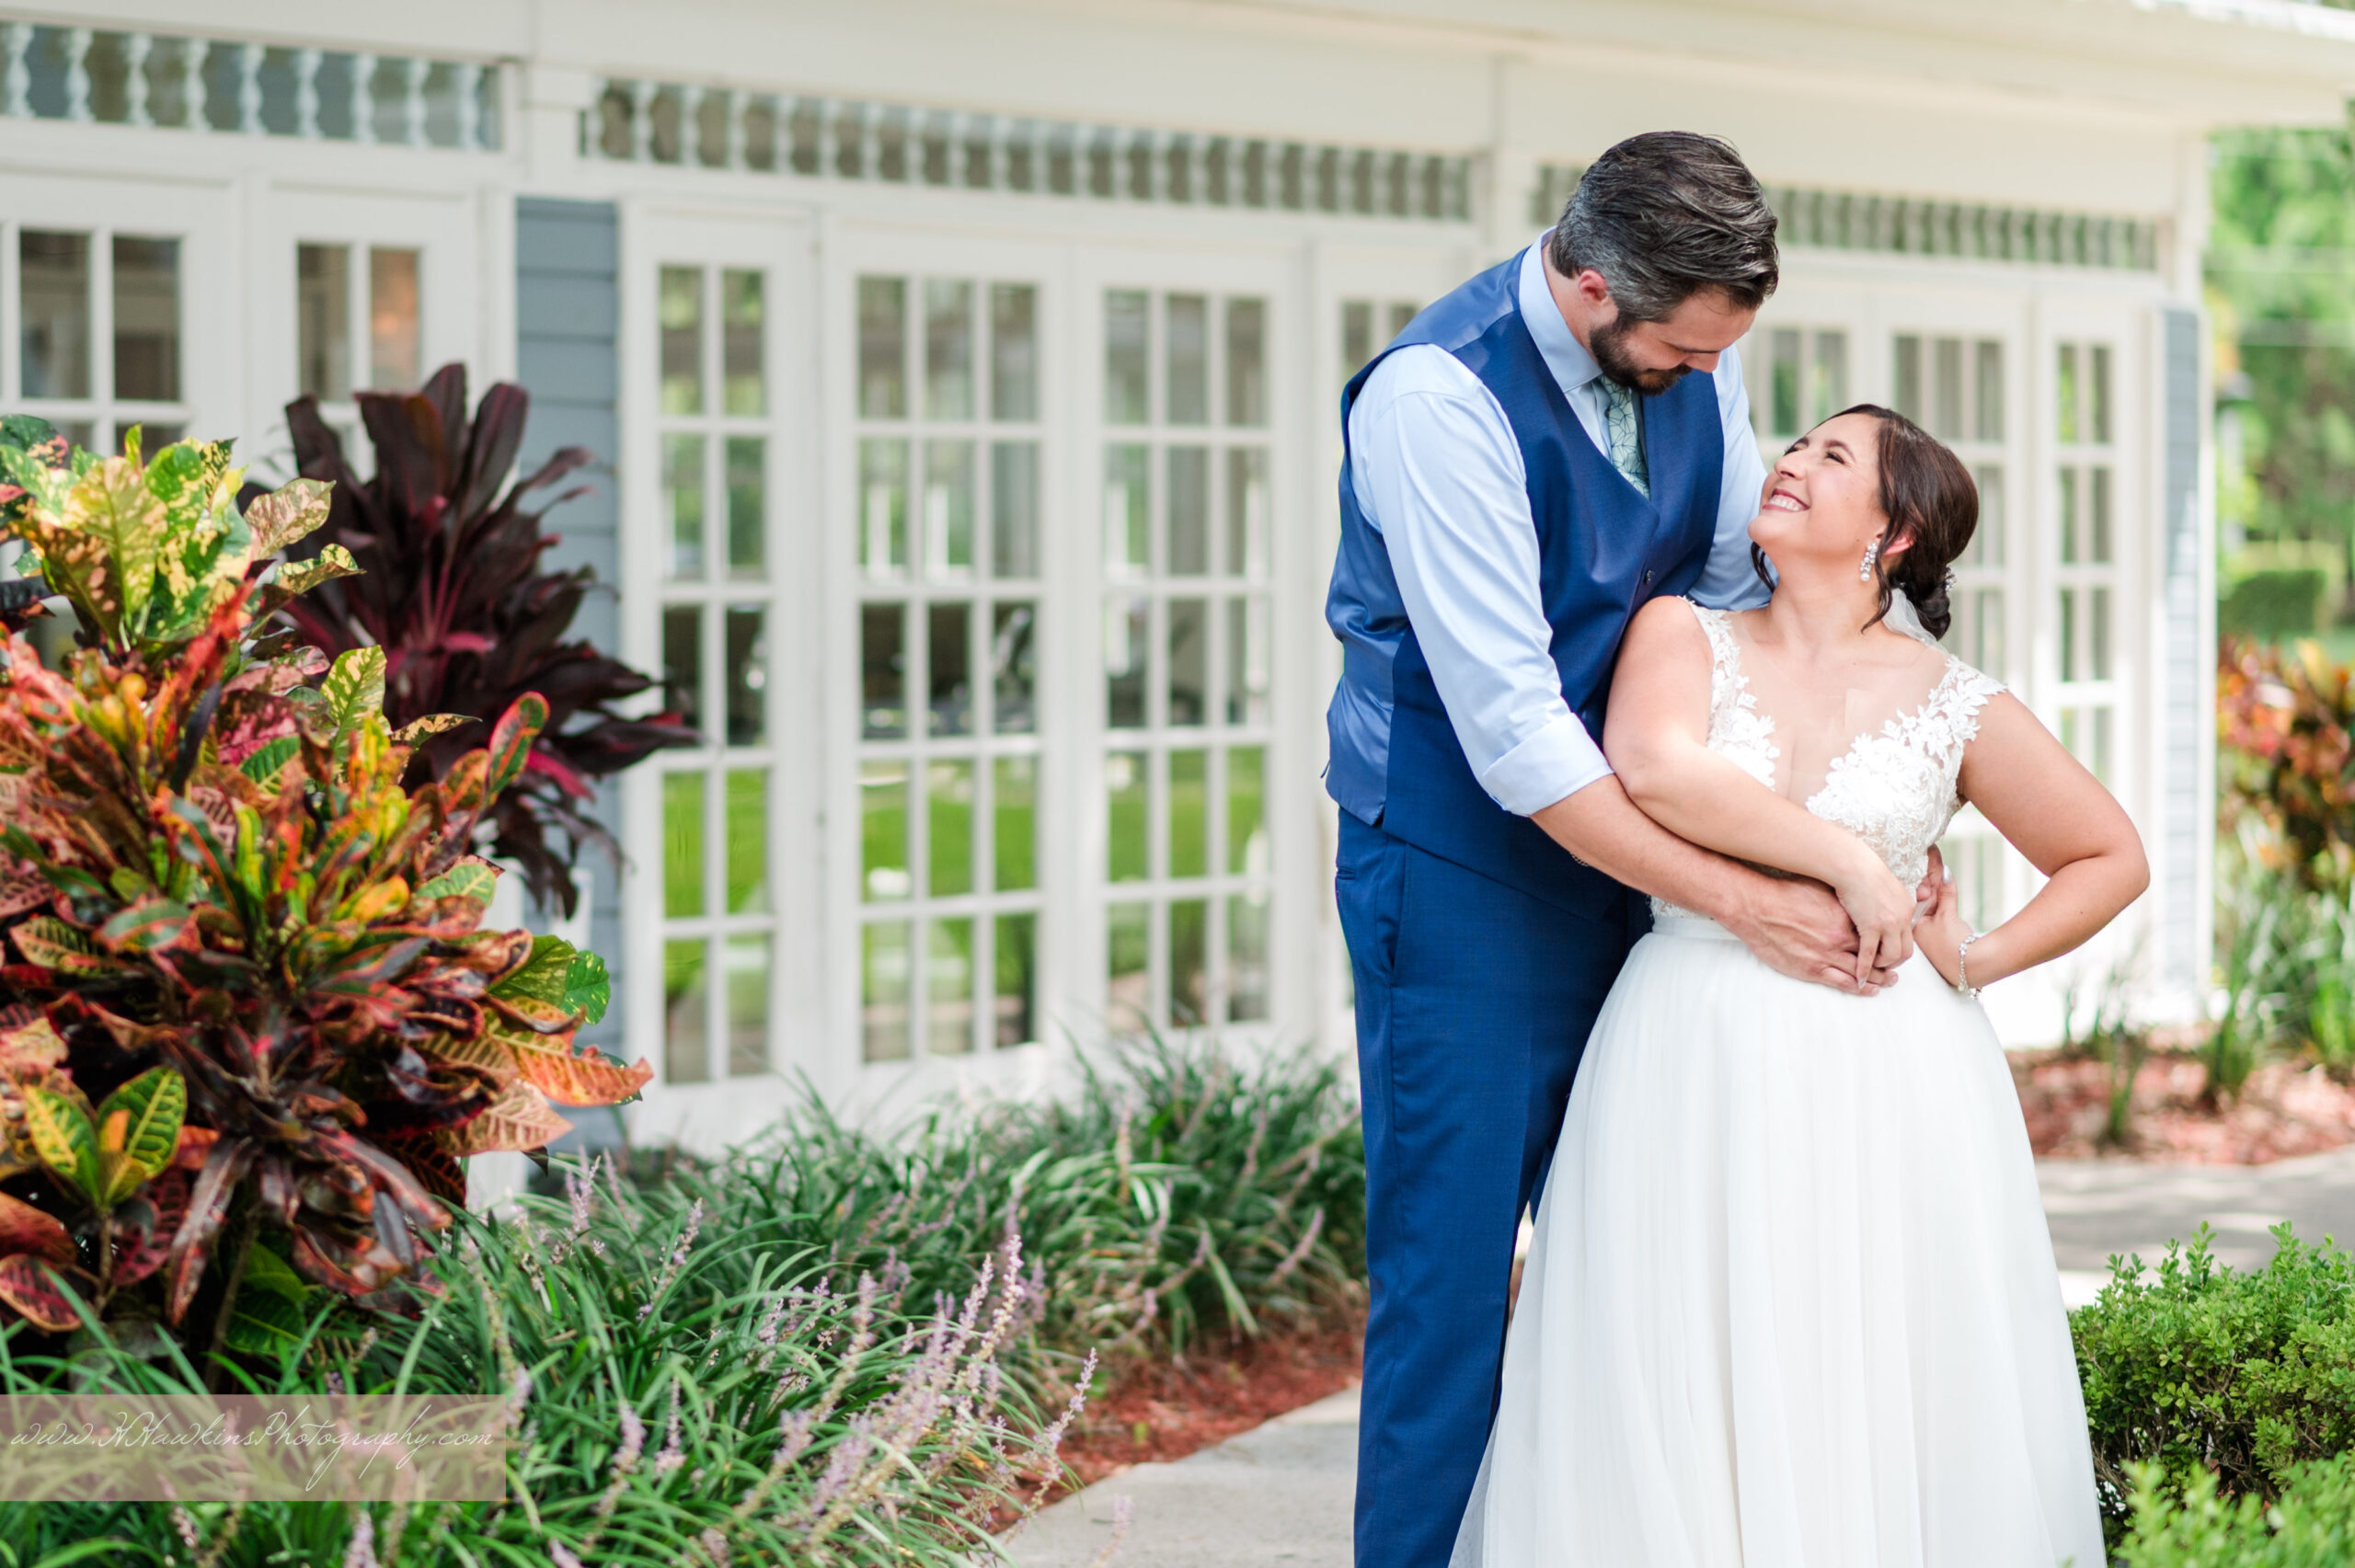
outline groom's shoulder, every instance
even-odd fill
[[[1434,344],[1408,344],[1390,350],[1369,374],[1357,403],[1370,414],[1408,399],[1434,398],[1484,406],[1493,399],[1477,376],[1454,355]]]

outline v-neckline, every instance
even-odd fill
[[[1828,760],[1823,784],[1799,804],[1812,815],[1821,816],[1813,807],[1828,794],[1835,779],[1867,740],[1890,737],[1892,726],[1901,736],[1907,727],[1920,723],[1934,708],[1963,663],[1954,655],[1941,651],[1945,661],[1940,675],[1920,703],[1884,720],[1879,727],[1857,732],[1844,749]],[[1775,716],[1761,712],[1752,688],[1744,649],[1731,622],[1733,612],[1716,610],[1715,614],[1730,655],[1734,677],[1738,684],[1737,697],[1759,719],[1761,738],[1770,739],[1778,733]],[[1765,761],[1767,787],[1787,799],[1776,784],[1783,758],[1780,746],[1769,745]]]

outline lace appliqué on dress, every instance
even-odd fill
[[[1949,654],[1945,674],[1920,708],[1888,721],[1879,732],[1858,736],[1845,753],[1833,760],[1822,788],[1806,802],[1809,811],[1856,832],[1889,864],[1899,880],[1909,887],[1918,883],[1926,871],[1927,854],[1961,805],[1956,784],[1966,747],[1977,733],[1980,710],[2002,685]]]
[[[1686,600],[1711,647],[1711,714],[1706,743],[1709,750],[1728,758],[1769,789],[1773,788],[1780,750],[1774,740],[1774,720],[1759,712],[1724,612]],[[1655,897],[1650,900],[1654,917],[1702,918]]]
[[[1774,787],[1775,767],[1781,752],[1773,740],[1774,721],[1759,712],[1724,612],[1692,603],[1693,610],[1711,647],[1712,661],[1710,725],[1706,741],[1709,750],[1728,758],[1769,788]]]
[[[1926,870],[1927,855],[1962,804],[1956,785],[1965,750],[1977,732],[1980,712],[1989,699],[2004,690],[2002,684],[1949,654],[1943,676],[1919,707],[1855,738],[1845,752],[1832,760],[1823,785],[1805,804],[1809,812],[1854,831],[1879,854],[1901,884],[1917,885]],[[1724,611],[1692,605],[1712,650],[1711,715],[1706,745],[1771,788],[1780,750],[1774,741],[1774,720],[1758,710]],[[1698,917],[1656,898],[1651,901],[1655,917]]]

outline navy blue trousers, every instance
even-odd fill
[[[1341,812],[1336,895],[1352,963],[1368,1172],[1368,1253],[1373,1294],[1366,1342],[1355,1523],[1356,1568],[1445,1568],[1496,1411],[1513,1245],[1521,1212],[1534,1202],[1591,1024],[1642,923],[1628,895],[1602,921],[1573,915],[1368,827]]]

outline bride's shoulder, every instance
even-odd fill
[[[1624,668],[1633,666],[1644,670],[1667,671],[1691,668],[1706,670],[1713,664],[1713,642],[1722,633],[1708,618],[1722,614],[1678,596],[1659,596],[1645,602],[1630,619],[1621,645],[1619,663]]]
[[[1628,624],[1627,639],[1701,640],[1705,635],[1703,628],[1708,617],[1723,613],[1709,610],[1689,599],[1673,595],[1663,595],[1650,599],[1638,608]]]
[[[1924,649],[1924,663],[1934,671],[1940,686],[1951,693],[1956,701],[1974,708],[1996,696],[2005,693],[2007,689],[2001,681],[1940,647]]]

